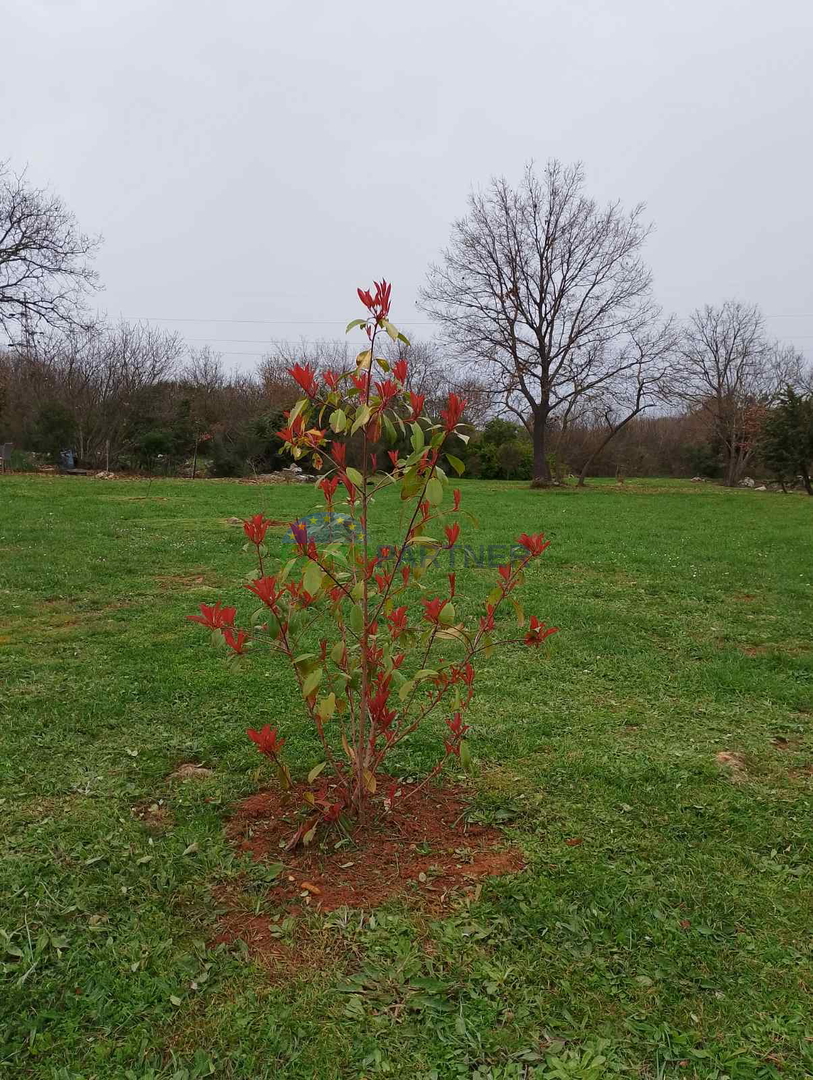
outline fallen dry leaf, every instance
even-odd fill
[[[583,838],[579,837],[565,839],[565,843],[569,846],[574,847],[583,844]]]
[[[318,886],[309,882],[301,882],[301,888],[309,893],[313,895],[320,895],[322,891]]]

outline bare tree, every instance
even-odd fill
[[[446,403],[449,392],[456,392],[466,400],[465,422],[477,426],[481,425],[493,409],[485,388],[470,369],[462,368],[456,357],[449,357],[448,350],[437,340],[413,340],[408,345],[388,339],[384,347],[385,356],[391,363],[401,358],[408,362],[407,388],[425,397],[427,410],[430,415],[437,415]]]
[[[661,317],[651,298],[651,277],[639,254],[648,234],[641,205],[626,214],[617,202],[602,208],[583,194],[583,168],[549,161],[541,181],[529,164],[517,189],[503,179],[494,179],[485,193],[471,194],[468,214],[455,223],[441,263],[431,267],[422,296],[423,304],[461,358],[489,371],[493,398],[504,409],[520,417],[532,435],[534,456],[533,485],[549,484],[548,437],[553,421],[564,426],[585,396],[637,366],[641,359],[628,347],[631,336],[643,333]]]
[[[12,175],[4,163],[0,162],[0,325],[9,338],[19,337],[21,326],[34,330],[39,323],[61,328],[74,327],[82,321],[82,303],[87,291],[97,287],[97,275],[90,262],[100,241],[80,232],[74,216],[57,196],[29,185],[23,175]]]
[[[647,326],[642,332],[633,332],[627,344],[628,353],[633,362],[614,377],[599,384],[589,397],[594,415],[600,417],[597,427],[601,434],[583,461],[577,486],[585,486],[587,474],[592,464],[614,438],[637,417],[647,410],[666,403],[669,398],[668,383],[670,363],[674,355],[676,337],[673,323]]]
[[[27,363],[39,387],[39,400],[58,400],[73,418],[78,456],[89,463],[100,462],[108,453],[117,456],[141,418],[157,409],[166,397],[161,391],[175,377],[185,346],[179,335],[146,325],[122,322],[112,327],[100,324],[64,335],[54,332],[37,340],[34,353],[27,353]]]
[[[717,307],[708,304],[691,315],[680,344],[681,366],[672,388],[687,404],[705,415],[723,458],[724,484],[734,487],[741,478],[754,450],[765,409],[771,405],[786,385],[797,386],[802,374],[802,358],[795,348],[770,341],[766,336],[763,317],[758,307],[730,300]]]
[[[275,407],[288,408],[295,403],[301,392],[288,372],[289,368],[298,363],[309,364],[320,374],[328,370],[340,372],[355,368],[354,358],[355,354],[346,343],[327,340],[308,341],[304,339],[298,343],[275,342],[262,359],[258,367],[257,374],[268,402]]]

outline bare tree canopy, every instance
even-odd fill
[[[674,394],[707,417],[723,458],[725,483],[730,487],[738,483],[753,452],[765,411],[787,385],[798,386],[803,376],[804,360],[794,347],[770,341],[766,334],[762,314],[757,306],[730,300],[717,307],[708,305],[693,312],[683,333],[680,348],[680,363],[673,386]]]
[[[454,224],[451,239],[440,264],[432,265],[422,296],[424,308],[441,326],[443,335],[462,359],[488,369],[493,399],[522,419],[533,436],[535,485],[551,481],[548,436],[552,420],[564,424],[588,394],[649,362],[639,346],[651,337],[661,313],[651,298],[651,276],[639,254],[648,234],[641,205],[625,213],[617,202],[601,208],[583,193],[583,168],[550,161],[540,179],[529,164],[517,189],[502,178],[493,180],[486,191],[469,196],[469,213]]]
[[[90,263],[99,241],[80,232],[74,216],[57,196],[29,185],[24,176],[11,174],[4,163],[0,162],[0,326],[10,339],[19,336],[21,323],[33,327],[41,323],[60,328],[75,326],[81,321],[82,302],[87,292],[97,287],[97,275]]]

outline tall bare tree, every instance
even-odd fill
[[[587,474],[591,466],[612,440],[637,417],[649,409],[666,404],[671,396],[668,388],[671,365],[674,357],[676,338],[674,325],[669,322],[665,324],[658,323],[631,334],[626,350],[633,363],[615,376],[600,383],[586,398],[597,437],[583,459],[578,481],[578,486],[585,486]]]
[[[722,455],[724,484],[732,487],[739,482],[754,451],[764,413],[787,385],[797,386],[802,374],[803,358],[793,347],[770,341],[766,334],[762,314],[757,306],[730,300],[719,306],[708,305],[693,312],[683,333],[680,346],[681,364],[673,385],[674,392],[688,405],[704,414]]]
[[[97,287],[97,275],[90,262],[100,241],[81,233],[74,216],[59,198],[45,190],[32,187],[23,175],[15,175],[0,161],[0,326],[11,340],[21,337],[21,330],[43,324],[64,329],[82,323],[82,303],[87,292]]]
[[[489,371],[494,401],[521,418],[532,435],[534,456],[533,485],[542,487],[552,480],[547,456],[551,423],[564,424],[586,395],[640,365],[641,359],[629,342],[657,322],[661,314],[651,298],[651,276],[639,253],[648,234],[641,205],[625,213],[617,202],[601,208],[584,194],[583,168],[550,161],[540,179],[530,164],[516,189],[503,178],[493,179],[486,191],[470,195],[468,214],[455,223],[441,262],[431,267],[422,298],[425,309],[441,326],[443,335],[461,358]]]

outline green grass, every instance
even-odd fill
[[[811,926],[813,763],[813,500],[673,482],[594,483],[587,491],[532,492],[520,484],[468,482],[463,500],[482,520],[477,543],[506,543],[523,530],[544,530],[554,543],[528,575],[526,609],[562,627],[546,651],[509,651],[484,666],[472,715],[478,812],[501,822],[529,859],[528,872],[485,883],[479,898],[438,919],[398,904],[374,915],[313,917],[311,931],[329,943],[326,962],[277,984],[237,946],[211,947],[218,914],[211,890],[247,870],[222,836],[230,805],[263,782],[244,727],[270,721],[283,727],[294,771],[302,773],[320,758],[286,669],[255,662],[239,677],[207,648],[205,635],[183,618],[203,600],[241,598],[242,533],[226,521],[261,509],[274,518],[293,518],[314,504],[313,490],[219,482],[122,482],[13,476],[0,480],[0,811],[2,815],[0,1076],[77,1080],[372,1078],[518,1080],[522,1077],[783,1077],[813,1076]],[[418,773],[435,760],[437,731],[427,730],[398,758],[398,771]],[[496,572],[472,568],[458,571],[458,593],[482,598]],[[132,810],[164,800],[168,828],[151,832]],[[185,760],[212,767],[211,779],[181,784],[168,775]],[[259,911],[273,911],[273,894],[259,884],[246,897]],[[375,537],[385,539],[395,504],[379,506]],[[741,776],[715,761],[720,751],[743,755]]]

